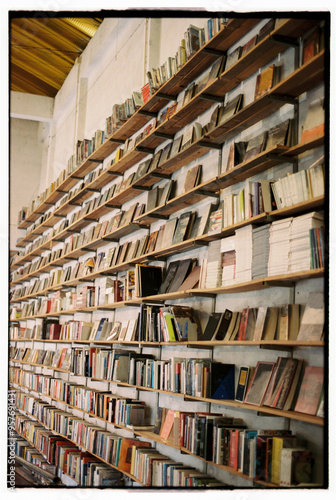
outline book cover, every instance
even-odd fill
[[[272,372],[274,366],[274,362],[263,362],[259,361],[255,369],[252,379],[245,396],[244,403],[261,406]]]
[[[323,367],[311,366],[306,366],[304,372],[304,373],[294,411],[311,415],[316,415],[323,387],[324,377],[324,371]]]

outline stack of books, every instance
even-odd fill
[[[288,261],[290,246],[290,239],[292,218],[288,218],[283,220],[277,221],[272,223],[269,232],[270,236],[269,241],[269,251],[268,272],[268,276],[274,276],[288,273]]]
[[[221,247],[221,240],[215,240],[209,244],[208,251],[207,273],[206,276],[206,288],[216,288],[221,286],[222,276],[222,272],[221,259],[219,258]]]
[[[311,263],[311,256],[313,249],[310,239],[310,230],[324,226],[324,218],[320,213],[312,212],[293,219],[291,227],[290,245],[289,256],[289,272],[298,272],[302,270],[307,270],[314,267]]]
[[[241,283],[251,281],[252,277],[252,227],[253,226],[249,225],[236,230],[236,282]]]
[[[269,237],[270,223],[253,229],[252,234],[253,245],[252,254],[252,280],[262,278],[268,275],[268,266],[269,244]]]

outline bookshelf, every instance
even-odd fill
[[[283,208],[260,213],[223,228],[218,232],[205,234],[143,254],[85,275],[50,284],[36,291],[29,291],[29,285],[56,270],[99,252],[103,248],[136,238],[140,231],[149,235],[153,227],[172,218],[175,214],[209,201],[215,203],[221,200],[223,190],[231,189],[256,176],[267,176],[286,164],[295,172],[303,154],[312,154],[324,146],[326,138],[322,133],[303,143],[287,146],[278,144],[227,170],[222,162],[222,152],[230,141],[290,106],[297,115],[301,96],[324,84],[327,53],[322,49],[307,62],[297,65],[297,56],[289,55],[294,61],[294,69],[259,98],[251,100],[227,120],[202,134],[183,150],[131,181],[101,204],[71,222],[71,216],[113,182],[117,183],[135,173],[134,169],[150,155],[154,156],[167,141],[171,141],[201,116],[211,112],[214,106],[222,103],[227,93],[242,88],[261,68],[286,55],[288,50],[298,55],[302,42],[301,37],[319,23],[312,19],[285,19],[232,65],[207,84],[169,118],[158,124],[132,148],[115,161],[109,162],[110,157],[154,118],[158,119],[168,103],[177,101],[180,94],[230,48],[256,29],[262,18],[234,18],[197,52],[128,119],[72,171],[65,173],[57,186],[18,226],[27,231],[18,244],[22,252],[12,260],[11,271],[16,274],[9,286],[15,287],[10,302],[10,306],[39,298],[47,298],[52,291],[65,290],[134,268],[136,264],[162,264],[174,259],[196,254],[203,255],[210,243],[234,235],[238,229],[251,225],[259,226],[325,208],[325,196],[317,196]],[[300,283],[322,283],[325,270],[320,268],[269,276],[227,286],[188,289],[181,292],[158,294],[95,306],[67,309],[18,317],[10,320],[17,323],[57,318],[61,323],[76,315],[119,314],[127,316],[138,310],[142,304],[196,304],[202,314],[205,301],[207,313],[223,307],[223,300],[240,300],[241,295],[254,297],[278,289],[277,294],[293,298]],[[80,234],[92,225],[111,217],[134,200],[144,199],[157,183],[171,180],[180,181],[186,167],[194,162],[203,163],[205,157],[219,155],[218,167],[187,192],[179,192],[163,204],[141,214],[136,219],[61,255],[32,271],[27,267],[38,258],[56,249],[72,235]],[[149,349],[164,354],[166,350],[186,353],[190,350],[208,351],[212,360],[226,349],[229,357],[232,349],[236,360],[238,355],[256,358],[256,352],[288,351],[291,355],[298,349],[301,355],[314,349],[319,363],[323,362],[324,340],[314,341],[279,340],[243,341],[181,341],[177,342],[62,340],[13,338],[9,341],[14,345],[34,346],[41,343],[57,348],[58,344],[94,346]],[[142,392],[151,393],[152,415],[162,396],[170,398],[170,404],[180,407],[200,404],[208,409],[220,407],[222,412],[240,411],[257,425],[259,416],[281,417],[290,426],[296,422],[315,428],[324,428],[323,417],[227,400],[198,397],[110,380],[85,377],[85,385],[106,382],[116,390],[136,390],[140,401]],[[217,470],[217,478],[221,478],[221,470],[226,471],[225,481],[230,485],[231,476],[238,476],[256,488],[277,486],[269,482],[256,481],[232,468],[211,463]],[[180,452],[193,456],[187,449],[169,444],[151,432],[133,431],[137,435],[158,444],[175,448]],[[56,371],[70,380],[77,378],[71,371],[12,359],[11,363]],[[67,219],[69,224],[53,235],[54,226]],[[90,181],[84,178],[94,172],[101,163],[105,165]],[[68,408],[95,416],[67,403]],[[56,205],[67,192],[70,196],[61,204]],[[50,210],[49,216],[39,223],[39,218]],[[126,474],[132,480],[144,485],[132,475]],[[56,403],[65,404],[62,400],[51,398]],[[115,425],[127,433],[130,429]],[[30,391],[29,387],[17,386]]]

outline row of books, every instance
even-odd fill
[[[311,479],[313,462],[312,454],[301,439],[287,430],[270,429],[264,430],[248,429],[241,419],[223,416],[217,413],[198,413],[168,409],[159,407],[157,414],[157,425],[153,431],[169,443],[187,450],[211,463],[223,465],[248,476],[255,481],[264,481],[282,486],[292,486],[297,485],[301,482],[309,483]],[[308,465],[307,475],[300,475],[299,466],[295,463],[299,456],[299,461]],[[288,455],[290,459],[290,464],[287,463]]]
[[[213,288],[245,282],[268,276],[274,276],[324,267],[325,242],[324,237],[324,220],[323,215],[313,212],[302,216],[288,218],[255,228],[250,225],[237,229],[234,235],[221,240],[217,240],[209,244],[208,259],[203,259],[200,266],[189,262],[189,269],[194,271],[191,282],[187,282],[190,289],[199,284],[199,288]],[[156,245],[164,242],[163,230],[167,236],[170,231],[165,231],[166,225],[169,230],[176,226],[173,237],[172,244],[191,238],[196,221],[189,235],[187,234],[190,221],[195,217],[195,213],[187,212],[178,218],[171,219],[158,230],[137,240],[114,247],[105,255],[101,254],[97,272],[133,259],[156,250]],[[86,261],[79,262],[73,267],[69,266],[52,272],[49,277],[37,280],[28,285],[15,287],[10,294],[10,299],[14,300],[48,290],[54,286],[92,274],[95,268],[95,260],[90,258]],[[135,278],[138,284],[146,283],[146,292],[137,287],[135,295],[131,293],[131,297],[151,295],[173,291],[169,287],[164,291],[162,287],[164,282],[160,282],[161,268],[154,272],[155,266],[147,266],[148,273],[152,274],[152,281],[146,282],[141,276],[147,274],[144,266],[136,265]],[[177,290],[175,281],[174,291],[186,289],[183,281]],[[118,294],[114,292],[114,302],[118,301]],[[185,272],[184,279],[193,274]],[[198,218],[200,223],[206,215]],[[221,255],[221,261],[218,259],[218,251]],[[124,293],[123,300],[129,297]],[[185,266],[188,260],[183,260]],[[109,261],[112,254],[112,262]]]
[[[324,156],[307,169],[284,177],[276,181],[261,180],[253,182],[249,181],[244,189],[237,194],[232,194],[225,197],[223,203],[223,227],[231,225],[261,213],[283,208],[320,196],[324,195],[324,171],[323,164]],[[262,134],[247,143],[232,143],[226,169],[229,170],[245,159],[254,156],[263,150],[262,144],[267,144],[266,149],[277,144],[284,144],[289,121],[275,127],[268,132],[267,143],[262,139],[267,133]],[[112,186],[113,193],[109,191],[107,200],[129,186],[157,164],[161,164],[160,158],[166,161],[172,148],[172,142],[157,152],[153,158],[139,165],[137,173],[132,174],[118,184]],[[121,213],[109,227],[106,223],[99,223],[84,236],[75,234],[72,238],[79,243],[72,243],[71,239],[62,251],[63,255],[90,242],[100,238],[124,224],[121,220]],[[168,201],[173,191],[173,181],[168,181],[164,187],[156,187],[149,192],[146,208],[146,212],[152,211],[155,207],[163,205]],[[197,165],[188,171],[183,192],[190,190],[199,183],[201,166]],[[45,243],[46,236],[39,236],[36,244],[32,244],[27,247],[25,252],[19,252],[13,261],[17,261],[19,257],[25,255],[41,244]],[[138,218],[144,210],[144,204],[138,206],[134,214],[134,219]],[[243,153],[237,155],[236,151],[242,144],[246,145]],[[126,223],[132,219],[125,215]],[[105,196],[102,203],[106,203]]]
[[[42,470],[46,471],[55,476],[59,474],[56,466],[48,462],[45,458],[42,453],[39,452],[35,446],[30,445],[27,441],[23,439],[16,432],[15,437],[15,455],[22,458],[28,462],[38,467]],[[50,481],[49,481],[35,470],[31,471],[31,475],[38,485],[50,485]]]
[[[323,413],[323,367],[305,366],[303,360],[279,357],[276,362],[258,362],[248,386],[248,373],[239,376],[245,380],[244,388],[235,387],[235,365],[215,362],[205,359],[198,359],[172,358],[168,360],[156,360],[153,355],[138,354],[126,351],[92,347],[77,347],[71,349],[71,373],[101,380],[107,380],[159,390],[179,393],[202,398],[234,400],[240,400],[247,404],[259,406],[265,405],[280,409],[291,410],[312,415],[318,414],[319,409]],[[42,354],[44,350],[18,349],[11,348],[10,359],[19,361],[27,358],[30,363],[30,356]],[[314,391],[307,392],[306,388],[310,383],[314,376]],[[63,352],[70,357],[70,349],[64,349],[57,352]],[[24,356],[20,359],[22,352]]]
[[[225,484],[205,473],[197,470],[192,467],[184,465],[182,462],[176,462],[172,460],[167,456],[160,453],[157,449],[144,447],[136,447],[132,447],[131,464],[131,474],[146,486],[169,488],[173,487],[182,488],[193,488],[197,487],[204,488],[222,488]]]
[[[121,437],[89,424],[85,421],[39,400],[35,399],[33,407],[33,415],[41,422],[49,428],[63,435],[65,430],[69,438],[74,443],[85,448],[89,452],[93,453],[97,456],[114,466],[120,471],[130,474],[135,477],[148,486],[152,486],[152,478],[147,470],[146,481],[142,481],[139,477],[135,475],[135,459],[134,454],[137,448],[151,448],[150,442]],[[208,477],[210,482],[218,482]],[[169,462],[174,464],[174,461]]]
[[[284,341],[319,341],[324,339],[325,310],[323,292],[311,292],[308,297],[306,305],[294,304],[285,304],[281,306],[260,306],[259,308],[247,307],[240,311],[232,311],[228,309],[224,311],[210,314],[202,332],[199,319],[193,308],[185,306],[159,306],[148,304],[141,304],[139,313],[135,315],[133,319],[122,321],[109,321],[107,317],[93,322],[71,320],[61,325],[52,319],[43,321],[42,325],[36,325],[32,328],[23,327],[18,324],[10,325],[10,339],[88,340],[93,341],[144,341],[148,342],[205,341],[271,341],[275,340]]]
[[[215,464],[224,465],[249,476],[253,480],[270,482],[283,486],[292,486],[303,482],[308,483],[311,478],[311,469],[304,474],[297,468],[296,459],[300,456],[300,462],[313,463],[311,453],[300,439],[287,430],[261,430],[247,429],[242,420],[238,418],[226,417],[216,413],[196,413],[188,411],[180,411],[159,407],[156,416],[153,432],[169,444],[183,448],[207,461]],[[22,395],[18,403],[19,407],[26,406],[21,402],[27,400],[26,396]],[[140,423],[130,427],[135,430],[144,428]],[[68,385],[61,381],[54,380],[63,385]],[[118,411],[117,402],[114,407]],[[138,400],[136,404],[142,406]],[[77,407],[82,408],[80,402]],[[27,406],[32,408],[33,403]],[[135,473],[130,469],[131,475]],[[84,388],[78,387],[79,391]]]
[[[227,309],[223,312],[213,313],[209,315],[208,319],[201,338],[202,341],[231,341],[235,340],[240,341],[271,341],[275,340],[284,341],[319,341],[323,339],[325,319],[324,296],[322,292],[311,292],[308,297],[306,305],[294,304],[285,304],[281,306],[260,306],[257,308],[247,307],[240,311],[232,311]]]
[[[218,228],[225,228],[256,216],[263,213],[269,213],[275,210],[284,208],[325,195],[324,194],[324,176],[322,164],[315,167],[301,171],[295,174],[291,174],[276,181],[263,180],[257,181],[247,181],[244,188],[240,189],[239,193],[234,193],[224,196],[223,203],[219,205],[218,212],[218,217],[219,221]],[[222,212],[222,218],[220,218],[220,212]]]
[[[151,96],[156,91],[180,69],[187,61],[193,55],[219,31],[226,26],[227,20],[223,18],[210,18],[203,28],[192,25],[189,26],[185,33],[180,45],[177,50],[175,56],[170,56],[162,65],[147,72],[147,77],[148,81],[141,89],[143,101],[147,102]]]
[[[69,348],[64,348],[54,351],[41,349],[19,348],[10,347],[9,356],[10,360],[24,363],[37,365],[49,367],[54,369],[58,369],[62,370],[69,371],[71,359],[71,352]]]
[[[21,439],[15,440],[16,454],[55,475],[60,470],[75,480],[79,486],[113,486],[118,487],[122,486],[123,482],[121,473],[112,469],[95,457],[88,453],[82,451],[70,441],[56,436],[41,425],[17,413],[15,421],[15,429],[22,435],[32,438],[33,447],[25,441]],[[40,453],[35,450],[38,449]]]
[[[115,395],[109,392],[104,392],[94,389],[41,374],[15,368],[11,368],[10,381],[22,387],[28,388],[45,395],[65,403],[99,418],[118,425],[125,426],[144,426],[146,422],[146,404],[142,401]]]
[[[138,354],[133,352],[92,347],[78,347],[70,349],[63,348],[55,353],[55,358],[65,358],[67,367],[73,374],[124,383],[160,390],[214,399],[240,400],[245,403],[260,406],[265,405],[279,409],[292,410],[313,415],[323,411],[323,384],[324,372],[322,367],[305,366],[303,360],[278,357],[277,362],[259,362],[254,370],[244,368],[239,377],[245,381],[244,386],[240,387],[240,381],[235,388],[235,365],[200,359],[171,358],[170,360],[156,360],[153,355]],[[45,359],[46,353],[54,354],[53,352],[36,349],[23,349],[10,347],[10,359],[13,360],[46,365]],[[312,376],[314,381],[314,390],[308,392],[307,388],[312,382]],[[51,361],[48,366],[55,368],[61,364]],[[250,372],[254,374],[249,384],[248,377]]]
[[[259,181],[248,181],[243,189],[237,194],[233,193],[224,197],[223,202],[217,209],[217,227],[210,226],[208,231],[213,232],[266,212],[270,212],[275,209],[279,209],[324,195],[324,172],[321,158],[308,169],[287,176],[276,181],[263,180]],[[118,214],[108,222],[98,223],[87,231],[78,235],[72,235],[63,248],[53,251],[46,255],[26,264],[10,275],[10,279],[13,281],[42,269],[49,264],[65,256],[72,251],[100,238],[112,231],[138,218],[143,210],[143,205],[136,205],[126,212]],[[146,209],[147,213],[158,206],[164,205],[169,198],[173,181],[168,181],[163,188],[157,187],[151,190],[148,195]],[[185,184],[185,191],[190,185],[194,186],[198,176],[199,165],[189,170]]]

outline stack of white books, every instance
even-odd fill
[[[252,230],[253,228],[251,224],[236,230],[236,243],[235,247],[236,251],[236,283],[242,283],[247,282],[252,280]]]
[[[289,273],[289,262],[290,240],[292,218],[287,218],[282,220],[274,222],[271,225],[269,233],[270,234],[269,241],[269,251],[268,272],[268,276],[275,276]]]
[[[290,240],[289,263],[289,272],[293,273],[311,269],[311,256],[313,251],[310,233],[310,229],[317,228],[324,225],[324,218],[322,214],[316,212],[313,212],[297,217],[293,219],[292,223]]]
[[[207,270],[206,277],[205,288],[216,288],[221,286],[222,276],[221,277],[222,272],[221,253],[221,240],[216,240],[209,243],[208,250]]]
[[[252,232],[253,247],[252,254],[252,280],[266,277],[268,274],[269,243],[270,223],[262,226],[254,228]]]
[[[221,240],[222,265],[222,286],[227,286],[231,285],[235,283],[236,275],[236,263],[235,240],[235,235],[228,237]]]

